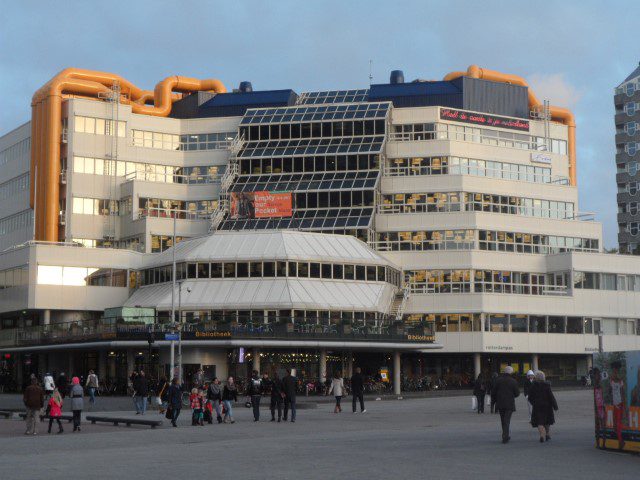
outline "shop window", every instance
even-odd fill
[[[510,315],[510,332],[527,332],[528,330],[527,319],[527,315]]]

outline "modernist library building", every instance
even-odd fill
[[[168,76],[151,91],[142,90],[116,74],[74,69],[64,70],[33,95],[33,120],[0,137],[0,346],[2,366],[19,383],[31,373],[50,371],[82,374],[93,368],[106,382],[125,378],[133,369],[146,368],[155,376],[171,372],[170,343],[179,329],[185,379],[202,367],[206,377],[246,376],[252,367],[268,373],[291,367],[304,379],[323,380],[339,369],[348,375],[357,364],[367,375],[390,378],[398,392],[404,379],[441,377],[450,385],[465,385],[477,374],[496,372],[509,363],[519,374],[539,367],[555,382],[575,382],[589,371],[591,354],[602,344],[606,351],[640,349],[640,258],[604,253],[601,224],[578,206],[575,119],[569,110],[540,101],[523,78],[473,66],[438,81],[405,81],[401,71],[393,71],[389,82],[364,89],[297,93],[290,89],[255,92],[248,81],[229,92],[220,81]]]

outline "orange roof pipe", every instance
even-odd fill
[[[62,71],[34,93],[32,100],[31,151],[30,168],[31,175],[30,190],[30,206],[35,209],[35,240],[58,241],[59,239],[60,177],[61,109],[63,95],[79,95],[98,99],[99,95],[111,93],[114,84],[119,84],[123,95],[122,103],[130,104],[133,112],[143,114],[158,116],[168,116],[171,111],[172,103],[181,98],[183,93],[206,90],[224,94],[227,88],[217,79],[202,80],[176,76],[168,77],[157,84],[153,92],[142,90],[124,78],[111,73],[80,69],[69,68]],[[145,105],[152,100],[154,105]]]
[[[470,65],[466,72],[452,72],[443,77],[446,82],[463,76],[523,86],[528,88],[528,100],[529,106],[532,110],[541,108],[543,105],[537,98],[528,84],[522,77],[481,68],[476,65]],[[567,125],[568,129],[569,178],[571,185],[575,186],[577,183],[576,155],[575,118],[571,111],[563,107],[550,106],[549,109],[551,119]]]

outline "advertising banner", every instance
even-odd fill
[[[440,108],[440,119],[481,126],[488,126],[520,131],[529,132],[530,125],[527,120],[504,117],[461,110],[446,108]]]
[[[595,428],[596,448],[609,449],[623,451],[640,452],[640,351],[600,353],[594,354],[593,369],[591,373],[594,391]]]
[[[245,192],[241,193],[231,192],[231,200],[230,219],[236,219],[268,218],[281,217],[292,217],[292,196],[291,192],[274,192],[260,191],[258,192]]]

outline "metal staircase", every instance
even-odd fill
[[[391,303],[389,310],[389,316],[392,320],[397,321],[402,321],[408,297],[409,297],[409,284],[405,283],[403,287],[396,294]]]
[[[229,191],[237,177],[239,173],[239,163],[238,154],[244,145],[244,136],[237,135],[230,145],[230,155],[228,165],[221,179],[219,199],[217,207],[211,216],[211,221],[209,229],[210,234],[216,231],[224,220],[230,207]]]

